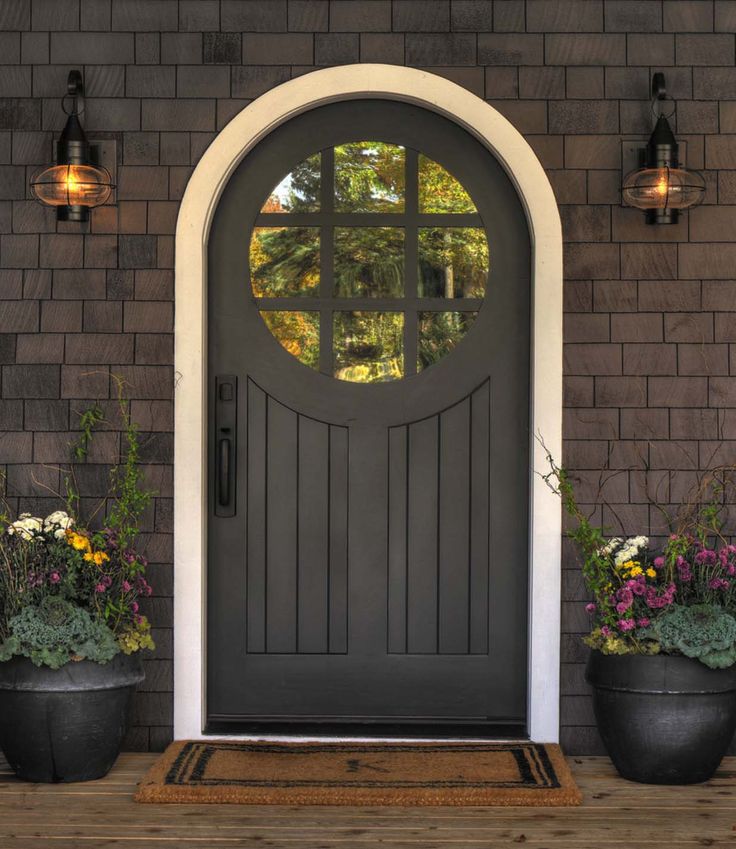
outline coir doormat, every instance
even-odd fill
[[[289,805],[345,805],[412,806],[418,805],[479,806],[570,806],[580,804],[581,796],[559,747],[525,742],[495,743],[295,743],[216,741],[179,741],[172,743],[141,781],[135,800],[150,803],[227,803]]]

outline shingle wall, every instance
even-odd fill
[[[700,467],[736,459],[736,94],[735,0],[310,0],[0,0],[0,403],[0,461],[7,469],[7,499],[21,510],[43,511],[49,490],[59,486],[54,464],[64,463],[79,413],[91,400],[112,398],[111,371],[126,378],[157,498],[146,519],[144,535],[157,594],[146,610],[156,625],[158,649],[137,702],[128,747],[160,749],[170,738],[172,717],[172,551],[173,237],[178,206],[192,168],[217,132],[252,99],[281,82],[322,65],[367,61],[413,65],[446,76],[492,103],[527,137],[545,166],[560,204],[565,236],[565,462],[580,475],[583,498],[608,501],[598,514],[615,529],[661,532],[661,523],[647,496],[677,502]],[[704,170],[708,186],[706,203],[673,227],[645,227],[641,213],[619,206],[622,139],[644,139],[650,127],[648,92],[652,70],[663,70],[678,105],[675,129],[686,144],[688,165]],[[56,223],[51,213],[28,199],[28,176],[51,158],[52,138],[64,121],[58,104],[70,68],[82,67],[88,88],[84,124],[92,140],[105,140],[117,157],[118,204],[95,211],[90,227]],[[576,634],[586,627],[579,572],[566,548],[563,615],[563,742],[572,753],[600,751],[582,672],[584,655]],[[114,429],[102,434],[80,478],[86,496],[99,495],[120,439]]]

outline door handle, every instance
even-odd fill
[[[233,517],[236,513],[237,465],[237,377],[233,375],[217,375],[215,379],[215,429],[214,440],[215,444],[214,471],[214,512],[217,517]]]
[[[230,500],[230,493],[231,483],[230,476],[231,472],[230,453],[231,442],[229,438],[222,438],[219,442],[218,489],[218,502],[221,507],[228,507]]]

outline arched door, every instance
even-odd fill
[[[237,729],[260,722],[467,725],[524,727],[526,710],[528,557],[530,244],[524,213],[510,181],[490,152],[456,124],[429,111],[394,101],[354,100],[316,108],[278,127],[250,152],[225,187],[210,232],[208,287],[210,466],[208,542],[207,713],[211,730]]]

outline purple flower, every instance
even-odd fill
[[[609,626],[605,625],[601,627],[601,633],[604,637],[608,637],[611,636],[612,632]]]
[[[626,632],[633,630],[636,626],[636,621],[632,618],[627,619],[622,619],[618,620],[617,624],[621,631]]]
[[[103,593],[107,590],[106,586],[102,583],[98,583],[95,588],[96,593]]]
[[[122,589],[124,592],[128,592],[132,589],[132,585],[126,580],[125,579],[122,583]]]
[[[695,554],[695,562],[700,565],[715,565],[717,558],[716,552],[712,550],[704,549]]]
[[[591,614],[595,612],[597,608],[596,604],[591,602],[591,603],[586,604],[585,609],[587,613]]]
[[[649,618],[645,617],[641,617],[637,622],[637,626],[640,628],[647,628],[651,624],[651,620]]]
[[[616,606],[616,612],[619,614],[623,614],[629,609],[631,605],[624,602],[619,602]]]
[[[729,581],[723,578],[715,577],[709,581],[708,585],[710,589],[717,590],[723,589],[724,590],[728,589],[730,585]]]
[[[139,606],[137,602],[132,602],[131,607],[131,609],[134,614],[138,613],[139,609]]]
[[[57,571],[53,571],[50,576],[50,580],[52,584],[57,584],[61,581],[61,577],[59,573]]]
[[[653,564],[656,569],[662,568],[664,565],[665,561],[663,556],[659,556],[654,559]]]

